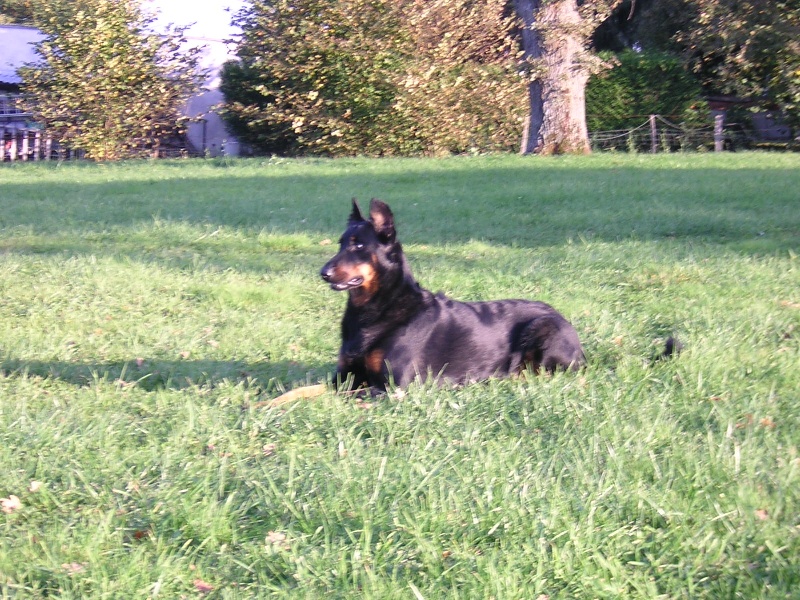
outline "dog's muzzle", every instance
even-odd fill
[[[359,287],[364,281],[363,277],[357,276],[344,281],[336,279],[336,268],[329,263],[322,268],[320,272],[321,277],[328,283],[329,283],[331,288],[336,291],[343,291]]]

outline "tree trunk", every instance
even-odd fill
[[[583,62],[585,40],[582,31],[585,27],[578,9],[576,0],[515,0],[515,7],[524,24],[522,35],[524,56],[535,66],[529,89],[530,111],[521,146],[521,153],[556,154],[584,154],[590,152],[585,114],[585,88],[589,75],[587,67]]]

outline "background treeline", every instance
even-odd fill
[[[220,109],[235,134],[256,152],[286,155],[420,155],[519,150],[529,113],[528,86],[532,80],[546,80],[547,61],[534,62],[522,52],[521,0],[251,0],[233,19],[243,30],[237,48],[238,60],[225,64],[221,85],[227,101]],[[562,37],[589,41],[579,60],[593,65],[586,89],[586,118],[590,130],[623,129],[640,123],[645,114],[659,114],[689,126],[710,123],[704,97],[726,94],[751,100],[751,107],[780,111],[786,123],[797,127],[800,115],[800,3],[796,0],[603,0],[608,10],[591,19],[591,4],[574,0],[525,0],[541,14],[548,8],[579,7],[582,22],[555,26],[539,23],[537,32],[555,49]],[[175,52],[182,33],[177,29],[158,41],[147,32],[151,18],[140,10],[141,0],[0,0],[0,22],[28,22],[41,28],[49,38],[42,49],[48,62],[42,69],[27,71],[26,100],[36,119],[74,144],[94,144],[94,158],[117,158],[131,149],[157,146],[160,139],[177,131],[179,106],[197,84],[195,57],[182,58]],[[112,73],[114,77],[87,77],[86,73]],[[146,119],[147,111],[159,113],[157,119]],[[97,50],[98,39],[110,42]],[[167,99],[155,107],[153,98]]]
[[[286,154],[431,154],[517,150],[527,109],[527,84],[537,68],[523,62],[520,51],[520,30],[513,3],[505,0],[347,0],[332,2],[315,0],[255,1],[236,18],[243,30],[238,61],[226,65],[222,86],[228,102],[224,112],[236,134],[259,151]],[[619,3],[611,17],[597,25],[589,48],[603,58],[606,68],[591,77],[586,90],[586,111],[589,130],[621,129],[641,124],[644,115],[655,113],[690,126],[710,123],[704,95],[729,94],[753,99],[762,107],[782,109],[788,119],[796,121],[800,84],[800,3],[715,0],[628,0]]]
[[[409,0],[280,0],[265,2],[255,1],[235,19],[244,32],[238,53],[241,60],[226,64],[221,87],[228,101],[225,113],[235,133],[244,141],[265,152],[343,154],[431,154],[513,149],[518,140],[525,109],[523,80],[514,32],[516,23],[503,0],[451,1]]]

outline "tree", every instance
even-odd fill
[[[199,88],[198,51],[182,48],[182,29],[173,29],[166,35],[157,35],[150,27],[155,18],[143,12],[139,0],[52,0],[41,4],[34,13],[35,23],[46,36],[35,48],[42,61],[19,70],[23,80],[24,105],[36,121],[44,124],[65,147],[83,150],[88,158],[109,160],[146,155],[155,152],[164,140],[178,131],[185,100]]]
[[[589,151],[583,94],[587,79],[602,63],[587,50],[594,30],[621,0],[517,0],[513,5],[525,26],[521,28],[525,61],[531,78],[527,91],[520,75],[519,24],[508,0],[255,0],[239,14],[238,23],[244,31],[237,64],[227,66],[223,83],[229,120],[244,138],[258,142],[262,149],[338,153],[443,153],[510,149],[516,146],[525,121],[526,91],[530,108],[523,150],[540,154]]]
[[[398,0],[394,2],[361,0],[254,0],[238,21],[245,31],[238,64],[230,65],[224,90],[228,99],[228,117],[233,126],[266,149],[361,153],[436,153],[511,149],[511,139],[524,129],[522,152],[549,153],[589,152],[585,112],[585,86],[590,75],[604,68],[601,60],[589,51],[595,30],[624,0]],[[519,77],[520,67],[516,43],[520,39],[528,72],[527,103]],[[638,0],[651,5],[657,0]]]
[[[571,153],[588,153],[590,149],[585,114],[585,89],[589,76],[601,68],[601,61],[588,50],[592,33],[622,0],[594,0],[588,3],[575,0],[514,0],[514,6],[522,22],[522,46],[530,67],[529,100],[530,109],[520,149],[522,153],[554,154]]]
[[[682,46],[688,61],[701,77],[707,90],[719,93],[732,93],[758,100],[767,105],[772,104],[783,110],[790,121],[800,125],[800,4],[795,0],[777,0],[771,3],[759,0],[688,0],[693,17],[692,26],[683,28],[675,38]]]
[[[331,154],[375,153],[382,144],[381,131],[376,125],[393,101],[396,91],[392,81],[404,57],[392,0],[253,0],[252,4],[240,11],[235,20],[243,32],[237,53],[240,61],[227,64],[223,73],[221,88],[226,98],[225,116],[244,140],[267,152]]]
[[[284,155],[292,155],[298,151],[298,137],[290,123],[282,123],[271,110],[277,98],[271,91],[279,84],[266,73],[259,70],[257,62],[239,59],[227,61],[222,68],[220,76],[220,90],[226,100],[219,112],[233,135],[254,150],[265,154]]]
[[[45,0],[0,0],[0,24],[13,23],[25,23],[31,21],[36,10],[39,4],[45,2]]]
[[[520,104],[524,97],[513,33],[514,21],[503,11],[506,0],[256,0],[236,17],[243,31],[237,62],[226,64],[221,87],[226,98],[226,119],[242,138],[265,152],[332,154],[435,154],[510,149],[521,125]]]
[[[400,91],[393,107],[393,114],[401,118],[393,125],[396,140],[411,133],[426,154],[445,154],[481,151],[508,151],[516,148],[524,117],[525,88],[519,65],[521,55],[516,37],[517,21],[506,9],[507,0],[406,0],[400,9],[402,29],[408,37],[412,48],[399,84]]]

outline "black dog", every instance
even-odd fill
[[[364,219],[355,199],[347,227],[341,238],[339,252],[321,269],[321,276],[336,291],[349,291],[349,297],[342,323],[342,343],[338,360],[337,381],[340,386],[348,382],[354,389],[366,385],[374,392],[384,391],[389,383],[404,387],[416,378],[439,377],[448,382],[462,383],[516,374],[527,367],[534,372],[579,368],[586,361],[575,329],[561,314],[546,303],[520,300],[462,303],[423,289],[413,277],[396,235],[393,215],[388,205],[377,199],[371,200],[369,220]]]

